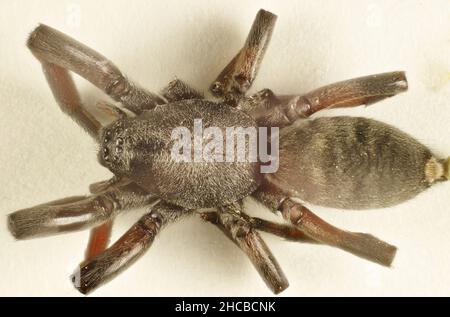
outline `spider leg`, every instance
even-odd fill
[[[61,200],[40,205],[17,211],[8,215],[8,223],[9,229],[15,238],[20,239],[24,239],[71,231],[80,230],[100,224],[108,220],[122,210],[147,205],[157,199],[132,183],[130,185],[119,188],[115,188],[96,195],[71,197]]]
[[[252,96],[241,100],[239,106],[256,119],[259,125],[264,126],[277,126],[282,127],[290,125],[296,120],[302,118],[306,118],[321,110],[329,108],[358,106],[363,104],[368,105],[403,92],[407,90],[408,85],[404,72],[390,72],[346,80],[319,88],[304,95],[290,96],[276,96],[270,89],[265,89],[257,93]]]
[[[269,233],[283,238],[287,240],[300,242],[313,243],[320,243],[307,235],[296,227],[291,225],[281,224],[273,222],[263,219],[255,217],[250,218],[250,222],[255,229]]]
[[[212,84],[210,90],[215,97],[225,97],[233,94],[239,96],[245,94],[250,87],[257,74],[260,64],[267,49],[274,27],[277,16],[265,10],[260,10],[256,16],[244,46],[223,70]]]
[[[82,103],[72,78],[68,72],[65,69],[54,64],[42,63],[42,67],[54,96],[62,111],[67,114],[77,122],[86,131],[96,140],[98,133],[102,126],[100,122],[86,109]]]
[[[36,206],[34,207],[47,206],[54,206],[72,203],[75,202],[82,200],[86,198],[86,196],[70,196],[72,197],[67,197],[60,199],[48,202]]]
[[[92,137],[97,138],[98,133],[102,126],[101,122],[90,112],[86,109],[81,100],[72,78],[66,70],[54,64],[42,63],[42,67],[55,98],[63,112],[67,114],[71,117],[89,133]],[[124,117],[128,116],[125,112],[116,106],[103,101],[100,101],[95,104],[95,108],[101,111],[105,120],[110,123]]]
[[[321,243],[340,248],[355,255],[386,266],[390,266],[395,256],[397,248],[369,234],[364,233],[344,231],[331,225],[323,220],[303,205],[294,201],[290,198],[275,189],[263,188],[255,193],[253,196],[273,211],[280,211],[283,218],[311,238]]]
[[[176,78],[170,82],[166,87],[162,89],[161,94],[168,102],[173,102],[190,99],[202,99],[204,98],[203,94],[197,91],[184,82]]]
[[[276,294],[280,293],[287,288],[289,284],[284,274],[275,258],[263,240],[258,233],[253,227],[247,216],[240,211],[240,206],[234,205],[232,206],[220,207],[219,212],[215,213],[206,213],[202,214],[203,219],[212,223],[216,226],[247,255],[268,287]]]
[[[310,243],[321,243],[311,238],[294,226],[272,222],[267,220],[256,217],[250,217],[245,214],[241,213],[242,216],[245,216],[246,220],[248,220],[250,224],[254,229],[268,233],[278,236],[287,240],[299,242]],[[219,215],[214,211],[209,211],[207,212],[202,212],[201,216],[203,220],[213,223],[217,223]]]
[[[86,252],[85,259],[87,260],[92,258],[104,251],[107,247],[109,243],[112,231],[112,228],[114,220],[112,218],[101,224],[91,230],[88,245]],[[90,185],[89,187],[91,194],[100,194],[105,192],[114,188],[130,185],[132,182],[131,180],[125,177],[120,177],[114,176],[108,180],[95,183]]]
[[[41,24],[30,34],[27,45],[35,56],[42,64],[53,92],[63,111],[73,115],[92,134],[91,130],[96,123],[86,114],[84,109],[78,99],[74,85],[68,73],[69,70],[78,74],[88,80],[115,100],[120,102],[131,111],[138,113],[145,109],[151,109],[164,102],[161,98],[139,87],[125,78],[125,77],[114,64],[98,53],[68,36],[48,26]],[[69,88],[69,92],[65,92],[64,88]],[[66,97],[75,97],[72,100]],[[58,81],[63,81],[59,85]]]
[[[95,108],[100,111],[101,115],[109,122],[107,124],[111,123],[114,121],[125,118],[134,116],[134,113],[126,112],[123,109],[112,104],[104,101],[99,101],[95,104]]]
[[[80,265],[72,276],[72,281],[74,285],[81,293],[85,294],[91,291],[101,284],[111,279],[130,265],[140,257],[150,247],[156,236],[165,225],[175,221],[186,214],[185,210],[175,206],[160,202],[152,208],[151,212],[145,215],[116,242],[110,247],[98,255],[83,262]]]
[[[90,189],[91,194],[99,194],[113,188],[125,186],[131,184],[132,182],[133,181],[128,178],[123,176],[117,177],[119,176],[113,176],[111,179],[94,183],[89,186],[89,191]],[[139,185],[134,185],[137,186]]]
[[[110,219],[102,224],[92,229],[91,229],[88,246],[86,250],[85,257],[86,261],[87,260],[91,259],[99,254],[104,251],[107,247],[109,243],[112,231],[113,219]]]

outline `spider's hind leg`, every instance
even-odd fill
[[[324,221],[307,208],[301,204],[296,202],[277,189],[269,186],[262,186],[253,196],[260,201],[273,212],[280,211],[283,218],[312,239],[321,243],[340,248],[355,255],[386,266],[390,266],[395,256],[397,248],[369,234],[357,232],[352,232],[339,229]]]
[[[307,243],[313,243],[315,244],[320,243],[307,235],[296,227],[291,225],[282,224],[269,221],[264,219],[252,217],[250,220],[252,225],[255,229],[275,235],[290,241],[293,241]]]

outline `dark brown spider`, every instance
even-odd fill
[[[73,275],[74,286],[84,294],[118,274],[147,250],[157,234],[165,225],[188,215],[196,214],[219,228],[246,253],[271,290],[276,294],[287,288],[288,283],[278,264],[257,231],[265,231],[291,240],[321,243],[337,247],[380,264],[390,266],[397,248],[367,234],[343,231],[325,222],[291,196],[318,205],[349,209],[378,208],[395,205],[413,197],[434,183],[450,178],[450,160],[436,159],[427,148],[409,136],[391,126],[366,118],[336,117],[307,120],[309,116],[325,108],[354,106],[376,102],[406,90],[407,84],[404,72],[393,72],[352,79],[323,87],[301,96],[277,96],[267,88],[247,98],[245,94],[252,84],[272,34],[276,16],[261,9],[257,15],[244,46],[225,68],[209,88],[216,100],[208,102],[203,95],[176,78],[157,96],[129,82],[114,65],[98,53],[48,26],[40,25],[29,37],[28,46],[41,63],[49,84],[61,109],[77,121],[100,145],[99,162],[116,175],[110,180],[90,185],[91,195],[71,197],[18,211],[9,215],[8,222],[11,233],[18,239],[22,239],[93,227],[86,258]],[[261,174],[259,162],[174,162],[171,152],[174,143],[170,133],[177,127],[188,126],[191,130],[195,119],[202,119],[205,125],[218,127],[223,130],[228,127],[279,127],[279,169],[274,173]],[[82,105],[69,71],[79,74],[121,104],[122,108],[102,102],[97,105],[113,122],[105,127]],[[151,205],[151,211],[145,215],[115,243],[107,249],[113,219],[122,210]],[[257,199],[274,212],[280,212],[287,224],[274,223],[246,215],[242,210],[242,201],[247,195]]]

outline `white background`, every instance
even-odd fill
[[[398,70],[406,70],[410,87],[408,92],[372,106],[326,112],[319,115],[346,114],[374,118],[395,125],[428,145],[439,157],[450,155],[450,4],[449,0],[417,1],[241,1],[12,1],[0,0],[0,295],[37,295],[78,296],[68,278],[83,257],[88,231],[26,241],[14,241],[6,228],[6,215],[13,211],[57,198],[87,193],[87,184],[110,177],[110,173],[96,163],[96,146],[89,136],[58,109],[37,62],[25,46],[27,35],[40,22],[53,26],[94,48],[111,59],[131,78],[156,92],[176,75],[199,89],[205,90],[221,69],[240,48],[259,8],[270,10],[279,16],[270,47],[252,91],[268,87],[279,93],[302,93],[325,84],[362,75]],[[450,295],[450,184],[443,182],[410,201],[390,209],[367,211],[345,211],[312,207],[315,212],[335,225],[354,231],[369,232],[399,247],[392,269],[381,267],[331,247],[287,242],[263,233],[292,285],[280,296],[350,295]],[[187,295],[267,296],[271,294],[243,253],[212,226],[193,218],[168,227],[159,237],[145,256],[118,277],[92,294],[96,296],[107,295],[166,296]],[[120,216],[115,223],[113,240],[117,239],[145,210],[135,210]],[[88,104],[105,96],[85,81],[79,80],[79,87]],[[247,206],[250,213],[275,218],[259,205],[249,202]]]

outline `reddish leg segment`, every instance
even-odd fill
[[[92,137],[97,138],[99,130],[102,127],[99,121],[90,113],[86,109],[82,103],[72,78],[66,69],[53,64],[43,62],[42,67],[54,96],[62,111],[69,115],[71,117],[89,133]]]
[[[109,243],[111,235],[112,230],[113,220],[111,219],[100,225],[95,228],[91,229],[89,241],[85,256],[85,259],[88,260],[93,258],[102,252],[106,249]]]

